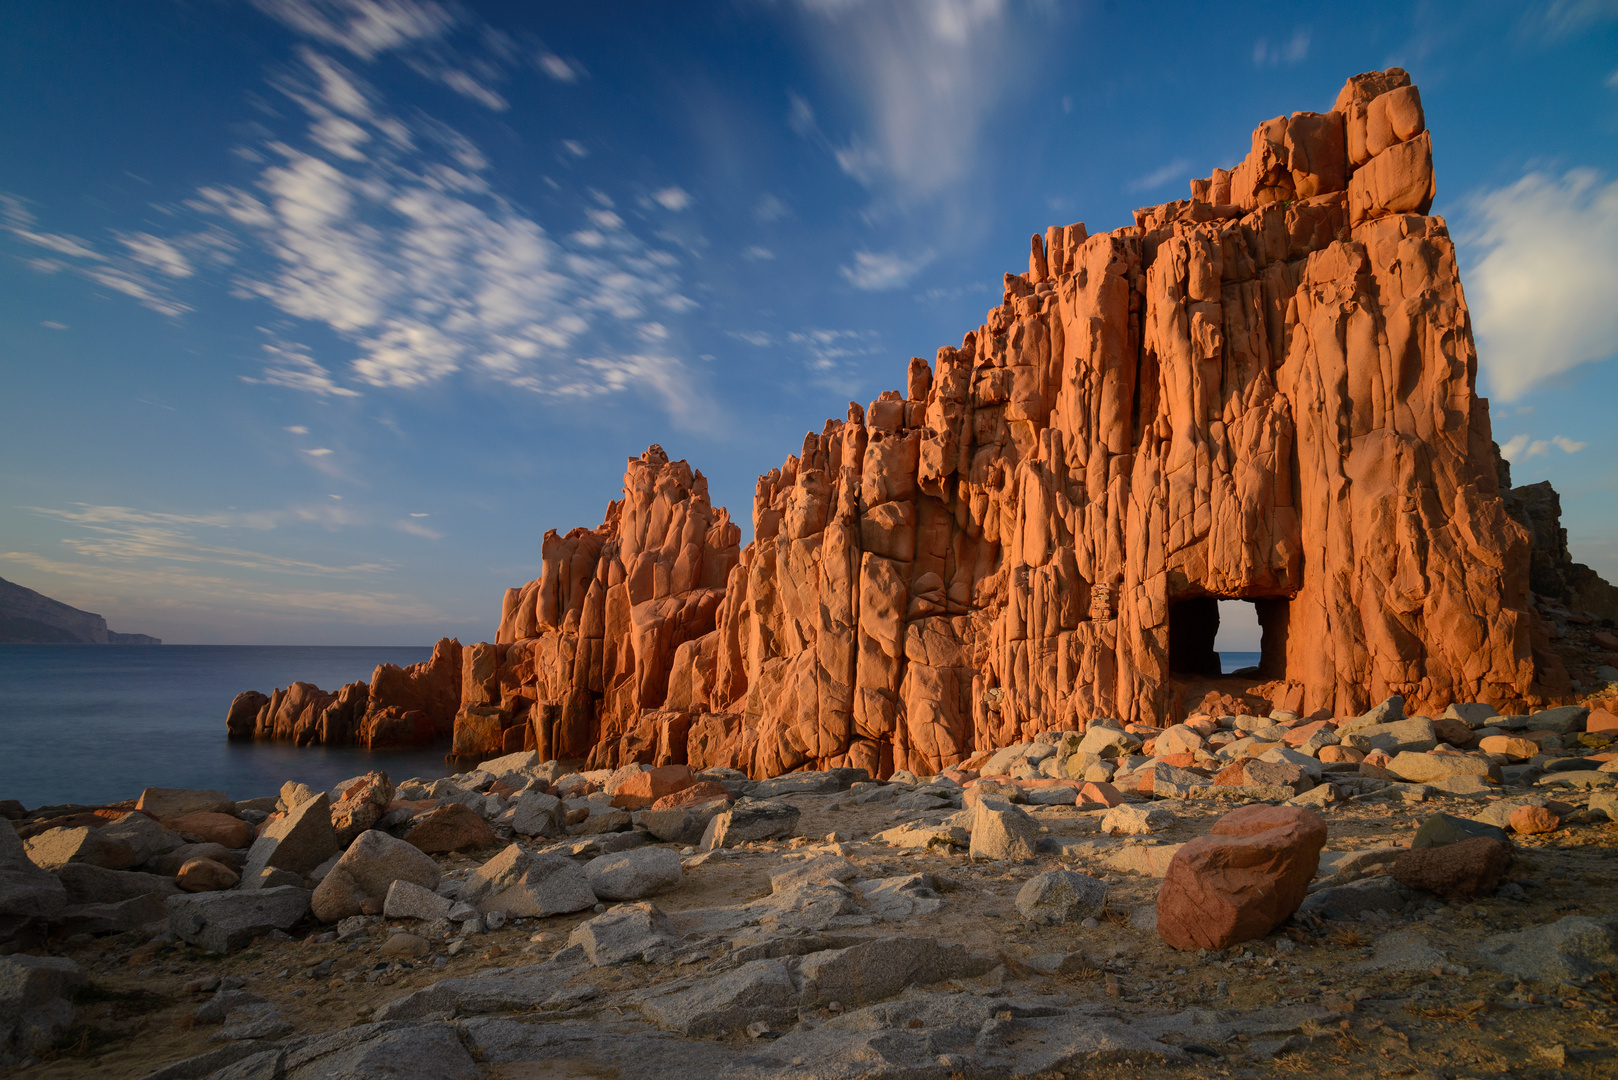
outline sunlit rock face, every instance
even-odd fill
[[[623,493],[599,528],[545,536],[541,577],[507,594],[497,641],[464,649],[454,749],[467,755],[526,749],[605,767],[635,761],[733,766],[761,778],[807,766],[929,773],[1042,731],[1080,729],[1095,715],[1166,725],[1187,712],[1187,683],[1217,672],[1217,599],[1255,600],[1265,639],[1253,697],[1303,714],[1352,715],[1395,693],[1434,716],[1452,701],[1524,704],[1554,689],[1537,684],[1527,534],[1503,509],[1486,403],[1475,396],[1476,354],[1452,244],[1444,220],[1426,215],[1434,193],[1431,144],[1417,91],[1401,69],[1352,77],[1328,113],[1299,112],[1261,123],[1240,166],[1191,183],[1191,198],[1137,211],[1135,224],[1092,236],[1078,223],[1033,236],[1027,273],[1005,276],[1003,300],[959,345],[911,362],[903,386],[831,422],[757,482],[751,544],[708,498],[704,477],[655,446],[628,464]]]

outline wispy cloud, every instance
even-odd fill
[[[1602,184],[1594,170],[1578,169],[1559,179],[1533,172],[1511,186],[1474,195],[1469,201],[1470,227],[1462,232],[1463,247],[1483,252],[1468,274],[1468,296],[1479,341],[1479,362],[1487,375],[1491,395],[1503,401],[1513,400],[1544,381],[1585,364],[1608,359],[1618,348],[1618,255],[1618,182]]]
[[[681,188],[676,186],[662,189],[655,192],[651,196],[653,200],[667,210],[674,211],[682,211],[689,208],[692,203],[691,196]]]
[[[435,541],[444,538],[442,533],[418,521],[408,520],[401,520],[394,523],[394,528],[400,532],[426,539]],[[411,515],[412,519],[418,515]]]
[[[748,261],[773,261],[776,257],[774,252],[767,248],[755,244],[744,249],[741,256]]]
[[[1575,454],[1587,447],[1588,443],[1584,441],[1575,441],[1562,435],[1557,435],[1547,440],[1536,440],[1525,434],[1519,434],[1500,446],[1501,456],[1514,463],[1546,455],[1553,447],[1567,454]]]
[[[236,297],[260,299],[280,312],[328,329],[352,348],[343,366],[317,358],[308,346],[277,334],[264,347],[262,369],[244,380],[330,398],[357,397],[362,386],[416,391],[463,372],[552,398],[576,400],[641,389],[677,417],[693,417],[708,407],[691,370],[672,352],[677,335],[664,332],[656,356],[647,354],[645,330],[696,306],[681,286],[681,256],[637,232],[604,192],[588,190],[577,228],[557,234],[493,188],[488,156],[457,131],[418,113],[403,120],[362,76],[315,47],[302,47],[293,66],[277,70],[271,85],[302,113],[302,128],[264,133],[238,155],[257,169],[251,185],[204,185],[174,215],[201,225],[177,236],[113,231],[113,247],[39,229],[18,198],[0,203],[0,224],[19,241],[49,253],[37,269],[53,272],[65,267],[162,313],[177,316],[192,309],[172,292],[171,282],[198,278],[198,263],[230,267],[224,276]],[[260,6],[296,30],[364,59],[439,39],[453,20],[435,5],[373,0],[266,0]],[[651,194],[651,205],[682,212],[694,201],[680,186],[666,186]]]
[[[852,265],[840,267],[840,274],[858,289],[869,291],[886,291],[904,286],[934,259],[934,254],[930,249],[911,256],[902,256],[895,252],[854,251]]]
[[[1308,27],[1300,27],[1284,42],[1271,43],[1267,38],[1260,38],[1255,43],[1252,55],[1254,65],[1259,68],[1297,65],[1307,57],[1311,42],[1311,33]]]
[[[1163,166],[1131,181],[1126,186],[1126,191],[1143,193],[1156,190],[1176,180],[1188,178],[1191,162],[1185,158],[1177,158]]]
[[[846,329],[809,328],[787,333],[783,340],[785,345],[803,355],[809,383],[845,396],[854,397],[863,392],[871,366],[869,358],[882,352],[877,332]],[[767,336],[763,344],[775,344],[775,338]]]
[[[238,546],[203,542],[196,537],[197,529],[266,531],[294,523],[335,529],[363,523],[364,516],[341,505],[323,504],[278,511],[177,514],[143,511],[128,507],[75,504],[68,508],[23,507],[28,511],[77,527],[84,535],[64,537],[61,544],[86,558],[102,562],[192,564],[308,576],[371,574],[390,569],[389,564],[372,562],[346,565],[335,565],[265,553]]]
[[[853,94],[864,121],[861,130],[829,143],[841,168],[867,186],[892,182],[905,197],[925,198],[956,182],[973,164],[979,137],[1008,84],[1008,74],[1019,70],[1005,0],[889,0],[877,4],[846,0],[799,0],[807,34],[817,53]],[[794,102],[793,126],[806,136],[817,132],[813,112],[801,97]]]

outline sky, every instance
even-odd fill
[[[1419,84],[1435,146],[1437,202],[1456,239],[1496,433],[1518,482],[1554,481],[1574,556],[1618,581],[1618,363],[1618,3],[1119,4],[1016,0],[743,0],[672,4],[447,3],[424,0],[83,0],[0,6],[0,576],[107,617],[113,629],[191,643],[399,645],[493,637],[503,590],[537,576],[543,531],[599,524],[629,458],[654,441],[702,471],[750,540],[753,483],[850,402],[903,386],[907,359],[959,341],[999,299],[1001,273],[1025,270],[1029,234],[1079,220],[1093,233],[1131,223],[1132,209],[1187,196],[1187,180],[1240,161],[1260,120],[1330,106],[1347,75],[1399,64]]]

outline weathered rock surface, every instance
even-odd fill
[[[1196,838],[1176,851],[1157,898],[1158,934],[1176,949],[1218,948],[1267,934],[1297,910],[1316,871],[1327,833],[1325,823],[1313,812],[1299,808],[1252,805],[1230,812],[1213,825],[1209,835]]]
[[[1283,115],[1260,124],[1239,167],[1191,182],[1191,198],[1136,211],[1134,224],[1092,236],[1080,222],[1033,237],[1028,272],[1005,275],[1001,302],[956,346],[911,361],[902,385],[828,423],[756,484],[751,544],[709,499],[704,476],[655,446],[627,462],[622,493],[597,528],[545,534],[540,577],[505,594],[496,641],[463,648],[445,641],[413,680],[436,687],[433,707],[400,712],[402,676],[327,694],[303,684],[233,705],[232,732],[375,745],[382,730],[443,736],[449,708],[457,754],[588,758],[589,767],[735,768],[755,778],[842,768],[927,775],[1051,731],[1086,732],[1077,750],[1115,761],[1151,738],[1192,767],[1209,734],[1173,724],[1188,713],[1364,716],[1354,749],[1393,752],[1391,776],[1421,784],[1465,774],[1500,780],[1487,758],[1436,756],[1437,716],[1457,701],[1524,712],[1570,689],[1528,591],[1541,520],[1506,500],[1486,403],[1475,395],[1476,351],[1447,224],[1427,214],[1435,189],[1430,135],[1408,74],[1398,68],[1351,77],[1328,112]],[[1242,700],[1213,689],[1218,597],[1252,599],[1264,630],[1262,661]],[[1101,716],[1149,726],[1140,736],[1084,729]],[[1318,728],[1295,745],[1317,753],[1334,735]]]
[[[682,874],[680,858],[673,850],[660,847],[647,847],[599,857],[586,864],[585,873],[590,887],[597,898],[604,900],[636,900],[675,888],[680,884]]]
[[[1107,888],[1105,883],[1090,876],[1069,871],[1053,871],[1037,875],[1023,884],[1016,897],[1017,910],[1026,918],[1040,923],[1070,923],[1100,916],[1105,908]]]
[[[269,824],[260,834],[249,850],[242,873],[243,881],[251,883],[258,880],[261,871],[274,868],[300,874],[306,874],[339,851],[331,819],[329,798],[323,792],[316,797],[306,800]]]
[[[70,1000],[71,992],[87,983],[86,975],[78,965],[68,958],[20,955],[0,956],[0,1067],[14,1065],[38,1052],[48,1050],[56,1037],[73,1023],[77,1011]]]
[[[1430,892],[1446,898],[1463,899],[1493,894],[1510,863],[1511,855],[1509,846],[1500,840],[1487,836],[1474,836],[1455,843],[1400,852],[1393,865],[1392,876],[1408,888]]]
[[[595,905],[597,900],[584,871],[576,862],[558,854],[530,854],[515,843],[489,860],[464,882],[459,891],[459,898],[482,912],[499,911],[511,916],[540,917],[583,910]]]
[[[300,921],[310,909],[310,892],[292,885],[245,891],[209,892],[171,896],[166,903],[170,928],[178,938],[217,953],[227,953],[245,946],[255,938],[272,930],[285,930]]]
[[[314,890],[310,905],[315,917],[329,923],[361,913],[368,899],[383,904],[395,880],[404,880],[430,890],[438,885],[441,873],[436,861],[415,846],[377,830],[369,830],[359,835]]]

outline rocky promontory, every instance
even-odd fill
[[[161,645],[161,639],[143,634],[129,634],[110,631],[103,616],[77,609],[22,586],[0,578],[0,643],[63,644]]]

